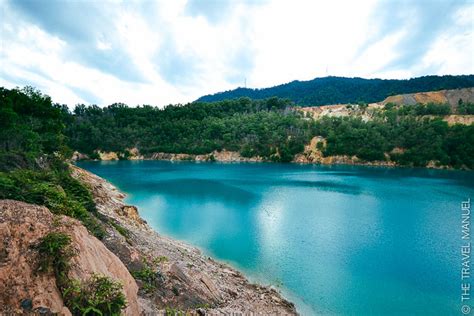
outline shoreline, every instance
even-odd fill
[[[210,258],[215,261],[230,268],[235,270],[243,275],[246,280],[251,284],[274,289],[286,300],[294,304],[297,315],[316,315],[316,313],[311,306],[307,305],[303,300],[284,286],[281,287],[272,285],[265,281],[264,276],[253,275],[240,266],[236,262],[224,259],[214,254],[199,246],[192,244],[185,240],[177,238],[168,234],[159,233],[163,237],[170,239],[196,249],[205,257]],[[126,201],[129,194],[123,191],[119,191],[127,196],[123,199]],[[151,227],[154,232],[158,233],[158,230],[152,227]]]
[[[185,305],[192,301],[208,300],[211,304],[203,303],[202,306],[213,306],[206,311],[212,315],[226,313],[252,313],[298,315],[295,305],[287,299],[273,287],[255,283],[232,265],[212,258],[204,251],[194,246],[168,236],[160,234],[141,218],[136,207],[125,204],[126,195],[116,188],[113,184],[98,176],[77,166],[71,165],[72,175],[90,188],[100,214],[118,223],[130,232],[129,240],[120,240],[120,246],[116,246],[117,240],[107,240],[103,243],[128,266],[133,266],[130,253],[138,253],[148,258],[167,257],[166,261],[161,267],[163,274],[169,276],[170,284],[164,284],[165,287],[171,286],[171,293],[178,286],[183,293],[179,295],[186,300],[175,302],[185,310],[192,307]],[[145,314],[156,312],[169,301],[164,292],[164,297],[150,299],[147,295],[142,295],[141,299]],[[112,236],[116,239],[124,236]],[[124,251],[123,246],[130,249]],[[162,301],[157,305],[157,299]]]
[[[166,234],[159,233],[160,235],[198,250],[203,256],[208,257],[241,273],[250,283],[277,290],[282,297],[295,305],[296,312],[300,315],[317,315],[313,308],[306,303],[299,297],[284,286],[282,287],[266,284],[264,276],[254,275],[250,275],[252,274],[243,268],[236,262],[224,259],[214,254],[199,246],[194,245],[185,240]],[[129,198],[131,194],[120,189],[119,192],[125,195],[124,202],[129,202]],[[150,224],[151,229],[158,234],[158,229],[153,228]],[[103,179],[110,183],[118,189],[116,185],[108,180]],[[141,161],[151,161],[149,160],[138,160]],[[228,162],[232,164],[237,162]]]
[[[147,155],[143,155],[139,153],[138,149],[134,148],[130,150],[131,156],[125,156],[116,152],[97,152],[99,159],[92,159],[87,155],[75,151],[70,162],[89,161],[118,161],[122,160],[129,161],[161,161],[184,162],[209,162],[232,163],[273,163],[330,166],[337,165],[360,166],[389,167],[394,168],[414,168],[438,170],[450,170],[473,171],[467,168],[455,168],[451,166],[444,165],[440,165],[435,161],[431,161],[425,166],[418,167],[401,165],[393,161],[387,160],[366,161],[362,160],[355,156],[348,156],[344,155],[323,157],[321,152],[315,149],[307,148],[303,153],[295,155],[292,161],[286,162],[278,162],[263,158],[259,156],[251,157],[243,157],[237,152],[228,151],[224,150],[220,152],[216,151],[206,154],[197,155],[193,154],[175,153],[166,153],[160,152]]]
[[[308,166],[335,167],[339,166],[344,167],[362,167],[379,168],[407,170],[413,169],[411,170],[442,171],[469,172],[473,172],[474,170],[461,168],[431,167],[408,166],[406,165],[390,164],[362,163],[347,163],[343,162],[339,163],[330,163],[304,162],[298,162],[294,161],[288,162],[277,162],[264,160],[260,161],[221,161],[185,160],[159,159],[145,158],[141,159],[114,159],[108,160],[92,159],[70,160],[70,163],[76,165],[77,163],[118,162],[126,161],[130,162],[161,161],[175,163],[205,163],[228,164],[262,164],[279,165]]]

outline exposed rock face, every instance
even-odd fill
[[[120,208],[116,210],[117,214],[126,218],[138,224],[144,224],[145,222],[139,215],[137,207],[133,206],[125,205],[120,209]]]
[[[445,103],[450,105],[455,114],[460,98],[464,102],[469,102],[474,103],[474,88],[469,88],[449,90],[445,90],[407,94],[391,96],[380,102],[369,104],[366,109],[362,109],[359,105],[341,104],[298,108],[297,110],[302,112],[307,117],[318,119],[325,116],[330,117],[345,117],[350,116],[355,117],[359,117],[364,121],[371,120],[378,111],[384,108],[387,103],[392,103],[398,105],[409,105],[433,103]],[[453,115],[445,115],[444,119],[449,125],[458,124],[471,125],[474,121],[474,115]]]
[[[72,268],[70,272],[70,276],[75,279],[86,280],[94,273],[104,275],[116,280],[120,280],[123,286],[123,291],[127,300],[127,306],[123,313],[126,315],[138,315],[140,311],[137,300],[138,287],[136,282],[120,259],[107,249],[104,244],[88,233],[87,229],[81,225],[74,225],[69,229],[65,230],[72,238],[74,247],[77,251],[77,255],[72,258]]]
[[[264,160],[260,157],[243,157],[237,152],[222,150],[224,151],[214,151],[209,154],[198,155],[188,154],[162,153],[162,152],[152,154],[150,159],[157,160],[183,161],[209,161],[232,162],[260,162]]]
[[[259,162],[263,161],[263,158],[258,156],[254,157],[243,157],[237,152],[223,150],[219,152],[215,150],[212,154],[214,157],[216,161],[227,162]]]
[[[202,155],[181,154],[171,153],[167,153],[160,152],[156,153],[153,153],[150,158],[156,160],[160,160],[181,161],[186,161],[197,160],[202,161],[203,159]]]
[[[135,147],[133,148],[127,149],[130,155],[128,158],[130,160],[143,160],[144,158],[144,156],[140,154],[139,150]]]
[[[461,124],[466,125],[470,125],[474,123],[474,115],[446,115],[443,120],[447,122],[449,124],[447,125]]]
[[[89,187],[93,193],[98,210],[112,221],[116,222],[129,231],[127,239],[114,230],[109,231],[109,236],[104,240],[104,244],[123,261],[129,270],[136,271],[144,267],[141,259],[164,258],[154,265],[158,270],[157,274],[156,287],[151,293],[147,293],[143,289],[139,291],[139,305],[148,314],[157,314],[164,311],[165,307],[170,307],[196,314],[198,309],[207,306],[206,312],[211,315],[220,315],[224,313],[236,313],[274,315],[295,315],[296,311],[293,304],[284,299],[277,291],[268,287],[252,284],[239,272],[224,264],[215,261],[201,254],[199,250],[184,243],[159,235],[140,218],[137,218],[136,209],[125,205],[122,201],[124,197],[115,187],[103,179],[77,167],[72,166],[73,176],[79,179]]]
[[[78,167],[71,165],[72,176],[88,186],[91,190],[98,210],[101,214],[113,219],[117,219],[121,222],[126,221],[129,226],[147,227],[145,222],[139,215],[136,207],[127,205],[123,202],[125,195],[116,189],[118,188],[98,176]]]
[[[437,91],[416,93],[406,94],[391,96],[382,101],[382,104],[393,103],[399,105],[405,104],[408,105],[414,105],[418,103],[424,104],[429,103],[445,103],[449,104],[454,107],[456,107],[460,98],[462,100],[465,102],[469,102],[474,103],[474,87],[470,88],[447,90],[443,90]]]
[[[450,105],[454,113],[457,109],[458,101],[469,102],[474,103],[474,88],[447,90],[398,95],[388,97],[382,102],[370,104],[364,109],[357,105],[345,104],[330,105],[315,107],[302,107],[298,109],[304,114],[306,118],[311,118],[317,120],[323,117],[359,117],[364,121],[368,121],[373,119],[377,113],[381,112],[387,103],[393,103],[397,105],[410,105],[432,103],[445,103]],[[321,151],[316,148],[316,143],[325,141],[321,137],[317,136],[312,139],[310,143],[306,146],[303,153],[295,155],[293,162],[300,163],[337,164],[363,165],[384,166],[395,166],[398,164],[390,160],[390,154],[402,154],[405,150],[401,148],[395,148],[389,153],[384,153],[387,160],[367,162],[362,160],[355,156],[330,156],[324,157]],[[456,124],[470,125],[474,123],[474,115],[467,115],[452,114],[442,117],[450,126]],[[448,166],[440,166],[438,161],[430,161],[426,167],[429,168],[451,168]],[[420,118],[435,118],[435,116],[429,115],[425,115]]]
[[[0,258],[0,313],[14,312],[19,314],[23,311],[20,306],[22,300],[32,299],[32,308],[45,307],[56,313],[70,314],[68,309],[64,307],[61,295],[56,286],[55,279],[52,274],[36,274],[37,258],[37,253],[31,248],[40,238],[49,232],[53,218],[52,214],[45,208],[15,201],[3,200],[0,203]]]
[[[105,152],[99,151],[97,152],[100,158],[100,160],[108,161],[111,160],[119,160],[117,153],[113,152]]]
[[[72,239],[72,245],[76,250],[76,254],[72,259],[70,277],[85,281],[94,273],[102,274],[122,282],[128,305],[125,311],[125,315],[138,315],[140,311],[137,301],[137,284],[122,262],[97,239],[88,233],[85,227],[79,221],[63,216],[55,217],[47,208],[16,201],[6,200],[0,200],[0,237],[3,242],[0,245],[0,314],[12,312],[20,313],[25,311],[20,307],[23,300],[31,300],[32,309],[43,307],[48,309],[52,312],[70,316],[69,310],[64,305],[53,274],[36,272],[38,255],[33,245],[37,244],[39,240],[51,231],[58,230],[70,235]]]
[[[440,162],[435,160],[430,160],[432,161],[429,161],[426,167],[432,169],[450,169],[450,167],[446,165],[442,165]]]
[[[88,160],[89,158],[89,156],[85,154],[83,154],[77,151],[75,151],[72,156],[71,159],[71,161]]]
[[[326,145],[326,141],[323,137],[319,136],[315,136],[317,137],[313,137],[308,145],[306,145],[303,153],[295,155],[294,162],[301,163],[320,163],[323,159],[323,155],[321,150],[316,147],[321,146],[325,147]],[[317,145],[320,144],[322,145]]]
[[[326,145],[326,141],[322,136],[317,136],[312,138],[310,144],[306,145],[303,153],[295,155],[293,162],[300,163],[314,163],[328,165],[337,164],[360,165],[385,166],[395,166],[396,164],[390,161],[377,161],[367,162],[362,160],[355,156],[340,155],[332,156],[328,156],[324,157],[322,151],[317,147],[324,148]]]
[[[371,120],[376,112],[384,106],[378,103],[368,104],[368,106],[365,110],[356,104],[342,104],[321,106],[307,107],[301,107],[296,110],[300,111],[307,117],[315,119],[318,119],[325,116],[330,117],[346,117],[350,116],[355,117],[360,117],[363,121],[367,121]]]

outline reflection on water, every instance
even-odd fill
[[[159,232],[198,246],[211,255],[232,263],[256,280],[281,286],[282,290],[296,300],[304,315],[316,313],[344,315],[442,315],[459,314],[459,204],[462,199],[474,196],[474,173],[429,170],[340,166],[327,167],[280,164],[240,164],[180,163],[145,161],[139,162],[86,163],[80,165],[108,179],[129,194],[128,202],[137,205],[142,216]]]
[[[334,191],[351,194],[361,194],[360,187],[355,185],[340,183],[336,181],[325,181],[309,180],[287,179],[278,179],[256,180],[252,180],[250,184],[248,180],[236,179],[231,179],[226,181],[230,182],[229,183],[241,185],[263,185],[275,187],[281,186],[294,187],[306,187],[324,191]]]
[[[248,204],[258,197],[253,193],[247,190],[227,184],[223,181],[218,181],[214,180],[185,178],[186,179],[177,179],[165,180],[157,182],[151,181],[144,181],[136,185],[135,188],[139,190],[151,192],[158,192],[163,195],[178,196],[184,197],[188,199],[199,200],[203,201],[208,200],[219,200],[226,203],[235,203]]]

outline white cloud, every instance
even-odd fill
[[[245,78],[249,87],[266,87],[294,80],[306,80],[325,75],[400,78],[431,74],[459,74],[474,73],[474,42],[473,23],[474,5],[468,2],[463,6],[431,23],[443,23],[435,35],[415,28],[427,25],[417,23],[421,17],[420,5],[411,7],[408,2],[400,6],[402,13],[393,17],[398,20],[405,13],[405,19],[398,21],[386,21],[391,28],[383,31],[377,16],[383,5],[373,0],[355,2],[298,0],[294,1],[230,2],[220,6],[218,11],[209,9],[212,2],[192,2],[192,13],[186,0],[151,2],[108,2],[107,6],[95,7],[88,16],[67,23],[65,29],[55,30],[56,24],[50,21],[52,12],[28,10],[28,0],[20,0],[20,4],[2,0],[0,67],[0,84],[8,87],[34,85],[53,97],[55,101],[72,105],[80,102],[107,105],[113,102],[124,102],[131,105],[144,104],[162,105],[192,101],[202,95],[243,86]],[[430,36],[426,51],[407,48],[424,34]],[[61,10],[62,2],[52,4],[50,10]],[[134,81],[133,72],[143,79]],[[437,6],[437,2],[425,3],[426,6]]]

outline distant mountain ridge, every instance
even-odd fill
[[[212,102],[243,97],[248,97],[252,99],[263,99],[273,97],[288,98],[298,105],[307,106],[312,106],[336,104],[364,102],[368,103],[377,102],[393,95],[433,91],[464,88],[474,87],[474,75],[460,75],[456,76],[448,75],[443,76],[425,76],[416,78],[400,80],[396,79],[373,79],[338,77],[327,77],[317,78],[307,81],[294,81],[284,84],[262,89],[239,88],[210,95],[203,96],[196,100],[199,102]]]

